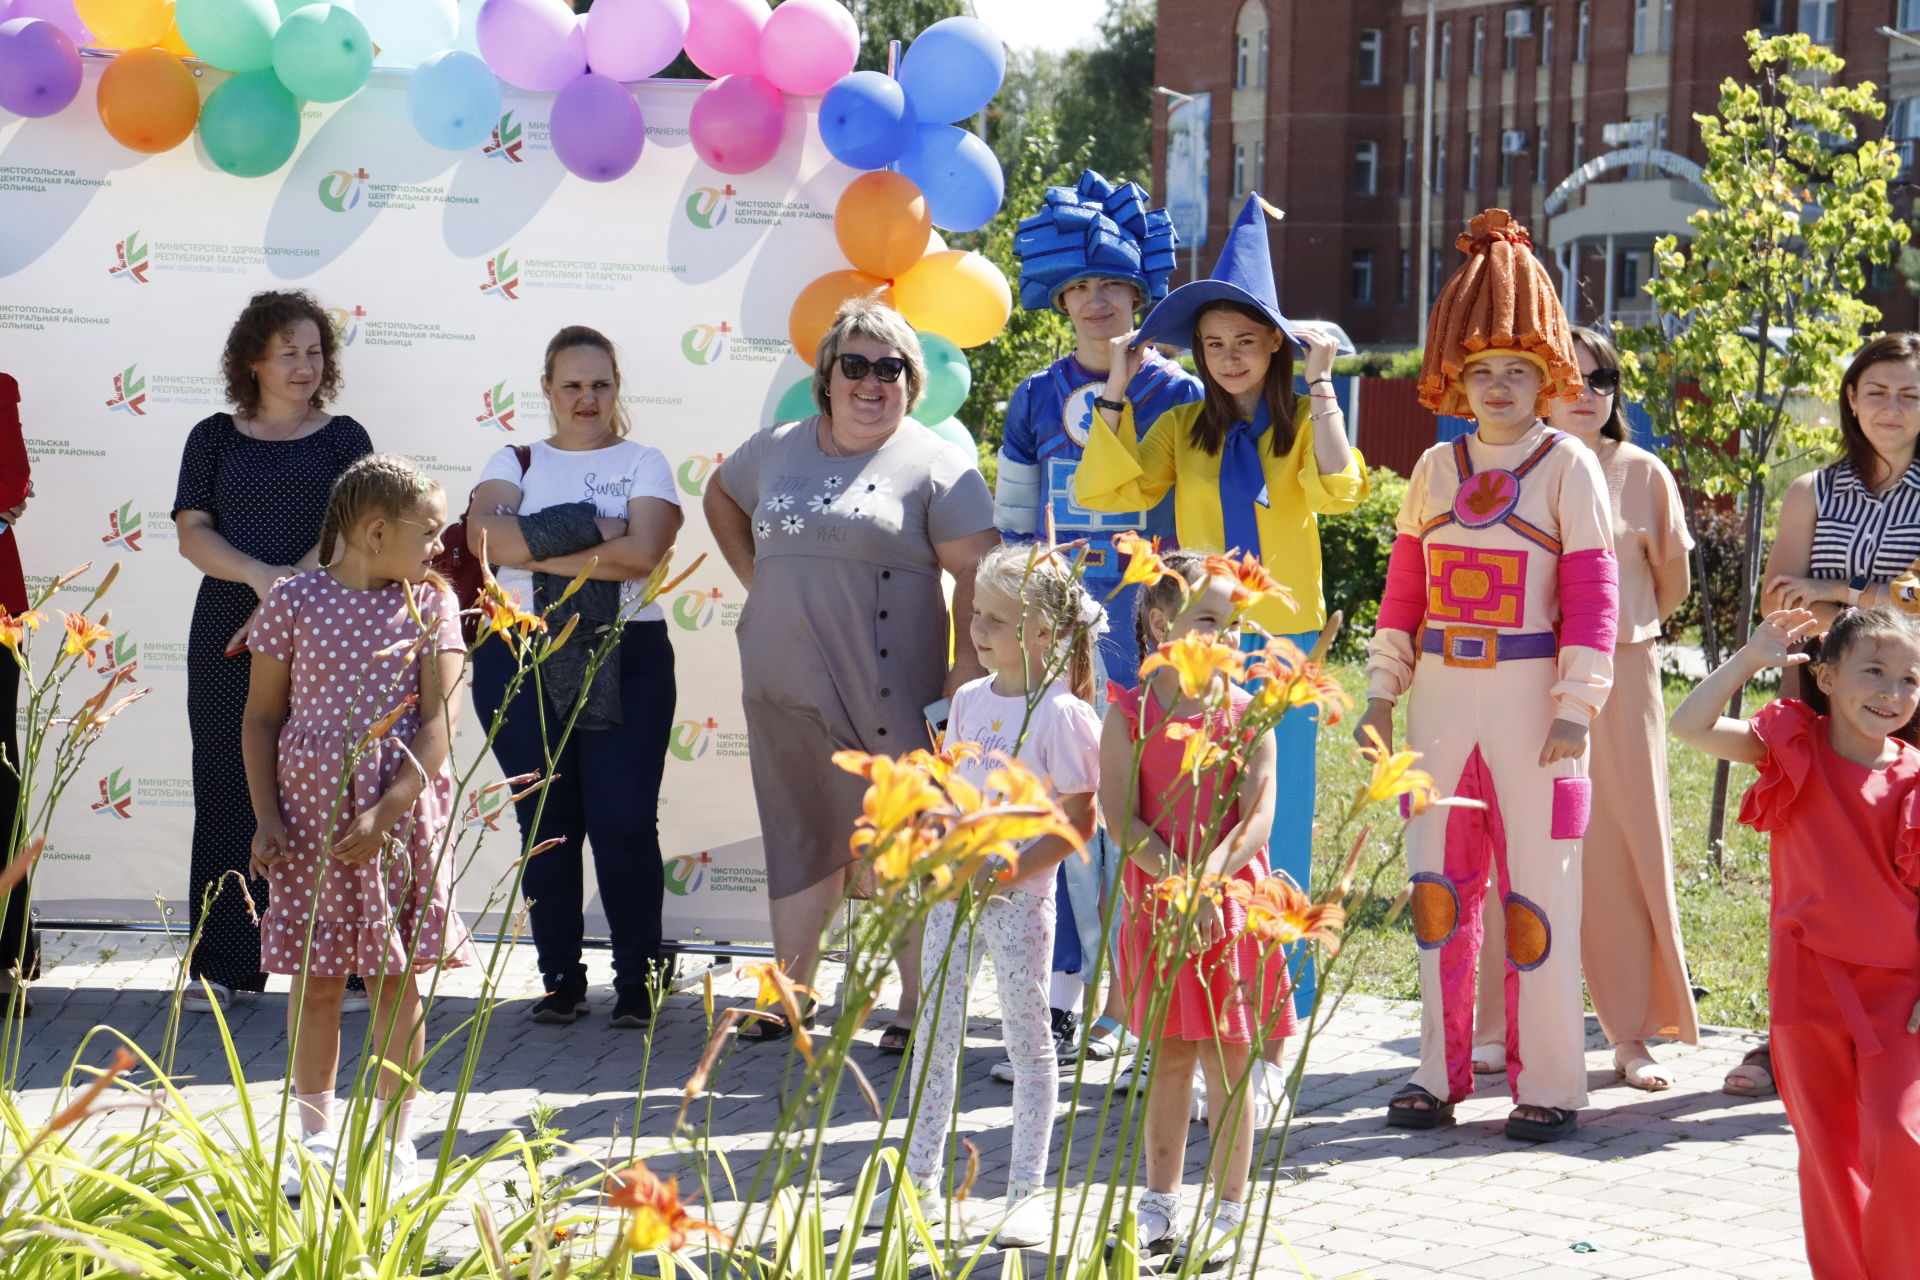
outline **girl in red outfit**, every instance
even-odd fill
[[[1806,701],[1782,698],[1743,722],[1718,715],[1735,692],[1759,670],[1808,662],[1793,646],[1820,629],[1812,611],[1773,611],[1744,648],[1697,687],[1671,717],[1674,736],[1712,756],[1757,765],[1760,775],[1744,799],[1739,820],[1771,836],[1770,1020],[1778,1086],[1799,1143],[1801,1200],[1807,1253],[1815,1280],[1884,1280],[1920,1276],[1920,1239],[1910,1226],[1912,1188],[1920,1184],[1920,834],[1920,751],[1895,736],[1920,710],[1920,624],[1889,609],[1847,610],[1825,636]]]
[[[1144,1123],[1148,1191],[1137,1201],[1138,1243],[1153,1255],[1173,1248],[1196,1064],[1204,1074],[1209,1099],[1214,1202],[1181,1254],[1200,1254],[1199,1271],[1212,1271],[1230,1261],[1247,1204],[1255,1115],[1244,1085],[1258,1046],[1294,1032],[1295,1018],[1282,964],[1263,959],[1258,941],[1245,932],[1246,908],[1229,897],[1218,904],[1203,897],[1195,909],[1191,954],[1170,956],[1164,931],[1156,938],[1155,917],[1173,908],[1156,902],[1155,886],[1167,877],[1212,874],[1253,884],[1270,874],[1264,837],[1272,823],[1276,781],[1274,735],[1264,733],[1243,758],[1207,772],[1197,790],[1182,768],[1189,736],[1204,734],[1229,752],[1251,695],[1231,686],[1205,699],[1185,697],[1176,673],[1163,666],[1134,691],[1111,686],[1101,745],[1101,799],[1111,838],[1127,855],[1121,882],[1128,907],[1119,937],[1119,978],[1137,1035],[1152,1048],[1153,1067]],[[1207,575],[1203,556],[1175,551],[1162,559],[1179,577],[1147,584],[1137,599],[1137,626],[1142,653],[1193,632],[1219,633],[1231,619],[1233,579]],[[1221,788],[1232,788],[1238,774],[1242,785],[1214,843],[1205,840]],[[1169,987],[1161,1020],[1145,1025],[1157,991]]]

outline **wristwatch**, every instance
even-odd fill
[[[1847,601],[1850,606],[1858,607],[1863,592],[1869,587],[1871,580],[1867,573],[1855,574],[1850,580],[1849,578]]]
[[[1124,412],[1127,406],[1125,401],[1117,401],[1101,397],[1097,397],[1092,401],[1097,408],[1112,410],[1117,413]]]

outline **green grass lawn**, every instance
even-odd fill
[[[1695,984],[1710,990],[1698,1007],[1702,1023],[1757,1029],[1765,1027],[1768,889],[1765,839],[1729,819],[1724,869],[1716,873],[1706,847],[1715,762],[1670,742],[1675,877],[1686,952]],[[1355,991],[1395,998],[1418,998],[1416,949],[1406,914],[1387,920],[1393,901],[1405,886],[1405,867],[1396,847],[1400,824],[1397,813],[1382,813],[1362,865],[1380,867],[1373,894],[1355,910],[1341,967],[1353,974]],[[1353,833],[1337,839],[1334,829],[1349,799],[1367,776],[1369,765],[1356,759],[1347,721],[1321,732],[1318,763],[1322,829],[1315,862],[1316,873],[1331,878],[1342,864]],[[1754,774],[1748,767],[1735,767],[1730,783],[1728,809],[1736,815],[1740,797]],[[1359,699],[1365,688],[1359,665],[1336,669],[1344,685]],[[1669,712],[1690,687],[1684,681],[1669,680],[1664,690]]]

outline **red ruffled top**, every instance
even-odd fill
[[[26,497],[30,481],[30,468],[19,411],[20,391],[14,377],[0,372],[0,511],[11,510]],[[29,602],[25,586],[17,533],[11,530],[0,536],[0,602],[10,614],[25,612]]]
[[[1895,969],[1920,969],[1920,804],[1920,752],[1901,742],[1899,756],[1885,768],[1871,769],[1840,756],[1830,745],[1827,720],[1798,699],[1783,699],[1763,707],[1749,722],[1768,750],[1756,779],[1743,798],[1739,821],[1769,834],[1772,890],[1771,925],[1774,936],[1796,939],[1813,950],[1848,963]]]

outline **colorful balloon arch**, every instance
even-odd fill
[[[550,126],[555,155],[572,174],[595,183],[622,180],[644,162],[645,122],[627,84],[658,74],[682,51],[713,79],[695,100],[688,132],[702,162],[730,176],[752,172],[777,155],[788,127],[787,99],[817,97],[821,141],[837,161],[866,173],[847,188],[836,209],[836,233],[850,267],[823,273],[793,301],[788,328],[795,352],[809,363],[838,306],[851,297],[880,293],[922,333],[933,374],[921,419],[947,434],[972,378],[961,348],[982,345],[1000,334],[1013,307],[1009,282],[980,254],[948,249],[936,230],[977,231],[998,213],[1005,193],[1002,168],[980,137],[958,125],[986,108],[1005,77],[1005,48],[991,29],[972,17],[939,21],[912,40],[895,76],[854,69],[860,38],[854,18],[834,0],[599,0],[582,16],[562,0],[484,0],[474,29],[480,56],[454,49],[460,19],[456,0],[0,0],[0,109],[32,118],[69,109],[82,87],[81,48],[117,54],[97,84],[97,111],[110,136],[131,150],[157,154],[197,134],[212,163],[239,177],[260,177],[284,167],[300,144],[300,103],[345,101],[364,86],[376,59],[412,68],[407,105],[415,132],[434,147],[461,152],[486,143],[501,106],[500,82],[555,95]],[[188,59],[230,73],[202,102]]]

